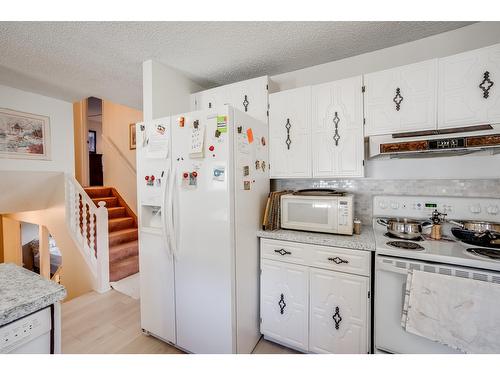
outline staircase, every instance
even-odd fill
[[[99,202],[103,201],[108,211],[109,251],[109,281],[117,281],[136,273],[139,272],[138,253],[138,236],[137,217],[115,189],[111,187],[86,187],[85,191],[95,204],[97,206]]]

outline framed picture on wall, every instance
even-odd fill
[[[88,142],[87,140],[88,145],[88,149],[89,153],[96,153],[96,131],[92,130],[89,130],[88,133]]]
[[[130,125],[129,123],[129,146],[130,150],[136,149],[136,125],[135,123],[131,123]]]
[[[29,159],[50,160],[50,122],[49,117],[7,109],[0,108],[0,157],[7,158],[22,158]]]

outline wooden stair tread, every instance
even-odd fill
[[[85,192],[90,196],[88,197],[95,198],[112,196],[112,188],[110,187],[101,186],[98,186],[94,187],[90,187],[84,188]]]
[[[120,217],[126,217],[127,215],[127,213],[125,207],[109,207],[108,210],[108,220]]]
[[[102,201],[105,202],[105,206],[106,208],[113,207],[122,207],[118,205],[118,199],[115,197],[100,197],[98,198],[92,198],[92,201],[96,204],[94,205],[98,206],[98,203]]]

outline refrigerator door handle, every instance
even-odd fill
[[[161,222],[162,226],[161,227],[163,236],[167,244],[168,251],[170,255],[173,255],[172,252],[171,246],[169,245],[170,241],[170,237],[168,227],[167,213],[168,214],[167,210],[168,204],[167,205],[167,184],[169,183],[170,173],[170,169],[167,169],[165,179],[163,184],[161,204]]]
[[[168,201],[167,205],[169,209],[168,233],[169,233],[171,251],[175,259],[177,255],[177,241],[174,224],[175,217],[174,208],[174,191],[176,184],[177,170],[177,166],[172,172],[170,176],[169,192],[168,197]]]

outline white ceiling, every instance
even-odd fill
[[[465,26],[471,22],[0,22],[0,83],[69,101],[75,101],[88,96],[95,96],[138,108],[142,108],[142,61],[153,59],[180,70],[203,87],[210,87],[268,74],[273,75],[344,58],[419,39]]]

